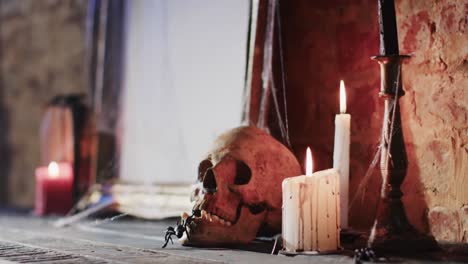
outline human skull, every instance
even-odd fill
[[[270,234],[275,234],[281,232],[281,210],[282,204],[281,183],[285,178],[302,174],[297,158],[286,147],[262,130],[251,126],[245,126],[232,129],[219,136],[207,156],[199,165],[197,181],[192,190],[192,199],[195,203],[194,211],[200,210],[201,214],[188,224],[187,229],[188,236],[184,235],[180,240],[183,245],[205,246],[212,245],[223,245],[247,243],[254,239],[260,231]],[[184,214],[182,218],[187,218],[189,214]]]

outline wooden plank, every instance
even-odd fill
[[[171,255],[167,253],[112,244],[95,241],[81,239],[74,236],[63,237],[40,232],[31,232],[13,228],[1,231],[0,239],[6,239],[7,241],[0,241],[0,251],[2,245],[9,245],[18,246],[17,250],[23,250],[22,255],[15,254],[3,255],[0,253],[0,259],[12,260],[15,261],[15,257],[27,257],[27,254],[35,251],[44,254],[42,261],[46,263],[54,261],[78,261],[76,263],[152,263],[156,262],[177,263],[207,263],[212,261],[205,259],[199,259],[187,257]],[[27,263],[32,261],[26,259]]]
[[[259,253],[258,248],[263,244],[259,243],[235,248],[205,248],[183,247],[175,241],[174,245],[170,245],[165,249],[161,249],[163,236],[168,225],[174,225],[176,220],[172,219],[161,221],[138,221],[120,220],[113,222],[98,222],[89,220],[68,228],[54,228],[52,224],[56,219],[38,218],[29,218],[20,216],[12,217],[0,216],[0,240],[40,247],[67,253],[94,258],[100,258],[115,263],[157,263],[161,262],[174,263],[267,263],[271,264],[304,263],[352,263],[352,258],[338,255],[330,256],[318,256],[310,257],[300,256],[292,258],[281,256],[273,256],[268,253]],[[268,250],[264,251],[271,251],[271,245],[267,244]]]
[[[31,263],[38,262],[46,264],[49,263],[75,263],[104,264],[109,262],[103,259],[89,257],[76,254],[72,254],[49,249],[26,245],[25,244],[0,241],[0,259],[8,260],[14,263]]]

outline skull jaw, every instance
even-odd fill
[[[252,214],[247,206],[242,206],[239,218],[237,222],[231,226],[222,225],[218,223],[212,222],[205,219],[198,218],[188,226],[188,238],[186,234],[178,241],[184,246],[213,246],[228,245],[245,244],[255,239],[257,233],[265,219],[266,215],[266,212],[262,212],[258,214]]]

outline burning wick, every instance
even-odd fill
[[[346,94],[344,82],[342,79],[340,82],[340,103],[339,101],[340,107],[340,113],[342,113],[342,114],[346,112]]]
[[[306,175],[308,176],[312,176],[313,170],[312,154],[311,153],[310,147],[308,147],[306,151]]]
[[[51,162],[48,166],[48,172],[50,177],[53,178],[57,178],[59,174],[59,167],[57,163],[55,162]]]

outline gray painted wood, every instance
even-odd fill
[[[169,244],[166,249],[162,249],[164,231],[168,225],[174,225],[176,220],[154,221],[129,220],[105,221],[95,221],[87,220],[66,228],[56,228],[52,225],[56,219],[50,218],[41,218],[18,216],[4,216],[0,215],[0,252],[2,243],[7,243],[24,246],[26,250],[31,248],[47,250],[55,254],[60,254],[70,256],[66,263],[157,263],[161,262],[168,263],[270,263],[274,264],[291,263],[325,263],[353,263],[353,259],[349,256],[341,255],[301,256],[292,257],[276,256],[258,252],[271,250],[271,244],[259,244],[239,249],[182,247],[175,241],[174,245]],[[438,263],[429,261],[392,259],[405,263]],[[0,264],[4,264],[9,258],[3,258],[0,253]],[[63,263],[62,261],[41,262],[42,263]]]
[[[179,263],[255,263],[264,261],[270,263],[351,263],[352,258],[341,256],[322,256],[313,258],[301,257],[292,258],[281,256],[272,256],[268,254],[246,251],[238,249],[206,248],[202,249],[198,248],[184,247],[177,244],[170,245],[165,249],[161,249],[163,242],[163,234],[168,225],[173,224],[173,221],[148,222],[144,221],[119,221],[95,225],[97,223],[89,220],[67,228],[53,228],[53,219],[30,218],[19,216],[0,217],[0,241],[7,241],[11,243],[19,243],[31,247],[39,247],[65,253],[91,258],[102,259],[112,263],[152,263],[156,262]]]

